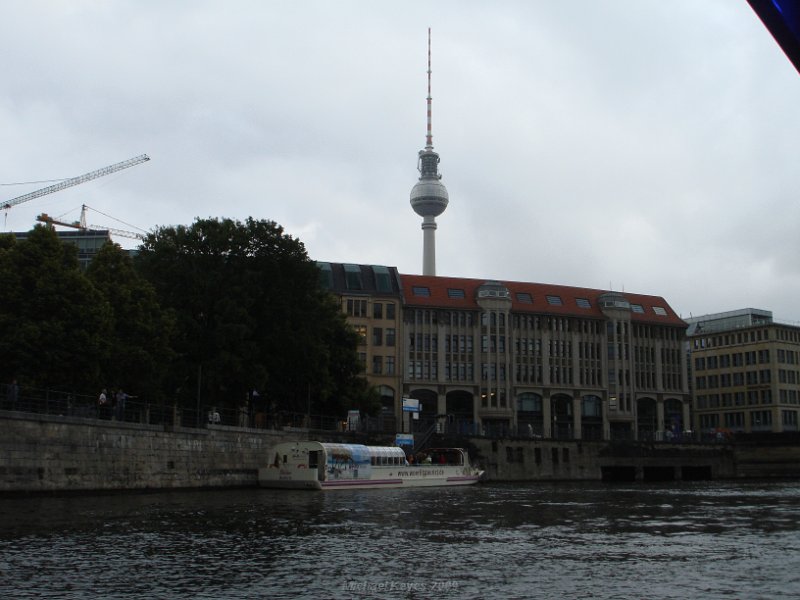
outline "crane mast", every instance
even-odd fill
[[[93,171],[77,177],[71,178],[50,186],[17,197],[3,203],[1,207],[7,210],[14,206],[33,199],[59,191],[94,179],[108,175],[127,168],[132,167],[150,160],[151,159],[145,154]]]

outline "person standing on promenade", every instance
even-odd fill
[[[125,419],[125,409],[126,401],[129,396],[121,388],[116,395],[116,418],[121,421]]]
[[[105,387],[103,388],[98,398],[98,418],[103,419],[107,418],[108,400]]]

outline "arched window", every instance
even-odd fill
[[[542,413],[542,396],[538,394],[530,392],[526,392],[518,395],[517,400],[517,409],[519,412],[538,413]]]
[[[382,408],[382,412],[387,413],[394,413],[395,407],[395,393],[392,387],[381,385],[378,389],[381,401]]]

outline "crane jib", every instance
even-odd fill
[[[2,204],[2,208],[7,209],[24,202],[30,200],[74,186],[139,164],[150,160],[150,158],[145,154],[90,172],[80,176],[68,179],[58,183],[12,199]]]

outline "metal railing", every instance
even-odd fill
[[[396,431],[394,418],[362,416],[355,427],[349,426],[346,420],[332,415],[311,414],[286,411],[267,411],[245,406],[234,408],[217,407],[209,405],[185,407],[164,403],[150,403],[145,399],[134,396],[118,397],[113,393],[108,393],[106,403],[101,405],[97,396],[55,390],[13,386],[0,384],[0,409],[31,415],[47,415],[157,425],[170,427],[203,428],[215,426],[281,430],[291,428],[326,431],[343,431],[387,433]]]
[[[33,415],[52,415],[86,419],[116,421],[170,427],[203,428],[217,426],[277,430],[294,429],[364,433],[394,434],[399,431],[399,425],[393,415],[363,416],[354,424],[332,415],[313,414],[283,411],[266,411],[244,406],[236,408],[218,408],[213,406],[181,407],[164,403],[152,403],[132,395],[120,402],[110,394],[107,405],[99,405],[98,397],[49,389],[40,389],[0,384],[0,409]],[[597,441],[602,441],[602,429],[585,427],[578,439],[570,427],[553,429],[546,438],[542,423],[521,423],[515,426],[481,427],[470,419],[437,418],[422,419],[414,424],[413,433],[418,437],[415,447],[427,443],[434,434],[459,435],[469,437]],[[782,435],[800,438],[800,434],[796,430],[779,434],[766,431],[746,433],[742,431],[713,429],[701,431],[683,431],[676,433],[640,428],[635,438],[632,430],[611,430],[611,442],[654,442],[719,444],[735,440],[764,439]]]

